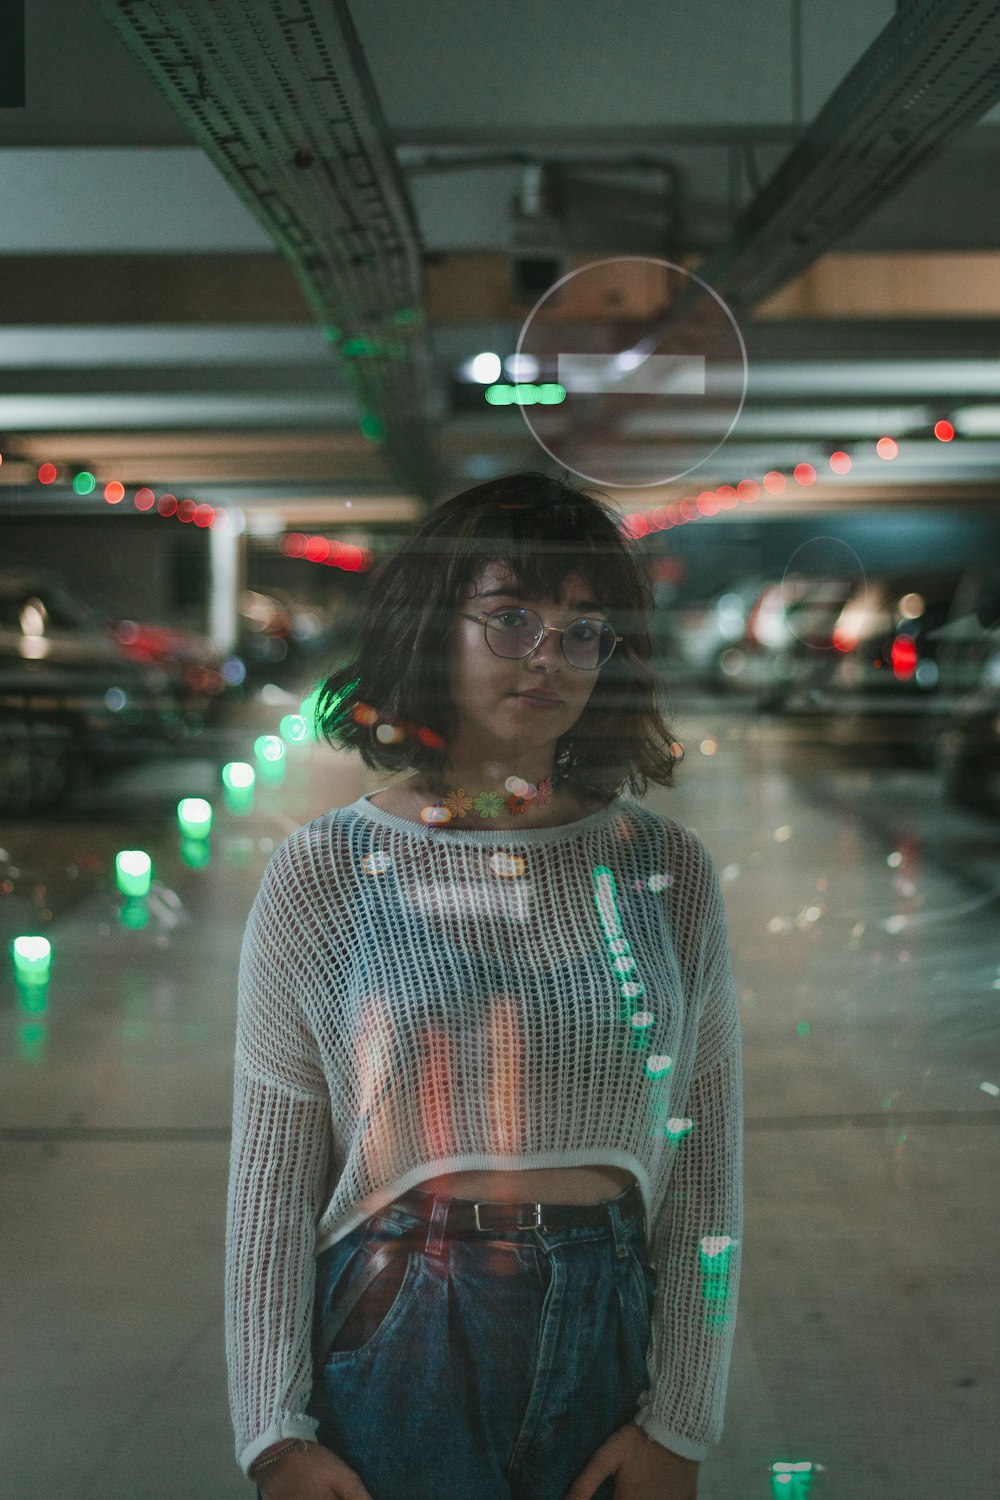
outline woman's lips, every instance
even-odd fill
[[[512,695],[516,700],[524,702],[536,707],[545,708],[552,708],[559,705],[561,701],[558,697],[544,697],[540,695],[522,693]]]

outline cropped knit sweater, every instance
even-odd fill
[[[648,1257],[658,1271],[647,1363],[649,1382],[634,1419],[654,1439],[685,1457],[702,1460],[721,1437],[741,1263],[743,1114],[740,1028],[723,902],[714,863],[695,833],[623,795],[593,814],[557,828],[487,831],[426,827],[375,807],[367,795],[307,822],[273,850],[248,916],[239,965],[225,1275],[228,1384],[238,1463],[245,1473],[261,1451],[285,1436],[315,1439],[318,1422],[304,1412],[312,1390],[311,1342],[316,1256],[424,1179],[447,1172],[614,1165],[635,1174],[646,1207]]]

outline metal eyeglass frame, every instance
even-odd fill
[[[563,637],[566,630],[589,617],[580,617],[561,628],[548,625],[541,621],[542,629],[537,639],[528,651],[514,657],[502,657],[490,644],[486,628],[489,621],[496,614],[515,612],[522,606],[502,606],[488,614],[474,615],[461,610],[455,611],[459,616],[481,624],[484,628],[484,636],[491,651],[501,659],[515,660],[523,659],[537,649],[549,631],[559,634],[562,653],[568,664],[579,670],[600,670],[611,658],[618,643],[624,639],[622,635],[615,633],[611,650],[603,661],[592,667],[586,667],[570,661],[566,653]],[[534,614],[540,619],[535,610],[525,612]]]

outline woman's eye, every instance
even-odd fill
[[[502,625],[510,625],[515,627],[523,623],[522,613],[519,611],[506,611],[498,613],[497,618]]]

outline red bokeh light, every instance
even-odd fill
[[[934,434],[937,439],[943,442],[949,442],[953,440],[955,435],[955,430],[953,424],[949,421],[942,419],[935,423],[934,428]]]
[[[817,474],[815,468],[811,464],[805,463],[800,463],[794,467],[794,476],[797,482],[805,487],[811,485],[816,482]]]
[[[845,474],[851,471],[852,465],[852,460],[846,452],[839,450],[830,456],[829,463],[831,470],[838,474]]]
[[[881,437],[876,444],[876,450],[880,458],[887,460],[891,460],[897,457],[899,451],[897,442],[892,437]]]
[[[175,496],[168,493],[161,497],[157,503],[157,509],[159,514],[164,517],[170,517],[176,514],[178,507],[178,503]]]
[[[54,482],[57,476],[57,469],[52,463],[46,463],[41,465],[38,471],[38,478],[40,483],[48,485]]]
[[[910,637],[901,634],[893,642],[891,650],[891,661],[893,672],[897,679],[904,679],[913,676],[917,663],[917,650],[914,640]]]
[[[137,490],[133,498],[133,503],[136,509],[140,511],[149,511],[153,506],[155,502],[155,496],[153,491],[148,488],[144,487]]]
[[[739,499],[746,502],[753,502],[759,497],[760,489],[759,485],[755,482],[750,480],[741,480],[736,488],[736,492]]]
[[[112,504],[117,504],[121,502],[125,495],[125,488],[119,481],[110,481],[105,485],[104,492],[104,497],[107,503]]]
[[[774,495],[784,494],[787,483],[784,476],[779,471],[769,471],[763,478],[762,483],[765,490]]]
[[[189,523],[193,521],[197,512],[197,505],[191,498],[186,498],[179,502],[177,509],[177,517],[180,522],[185,523]]]
[[[422,726],[416,729],[416,737],[423,743],[429,747],[443,751],[447,749],[447,742],[439,735],[428,727]]]
[[[214,509],[209,503],[200,503],[197,507],[194,519],[196,525],[202,528],[206,528],[210,526],[214,517]]]

